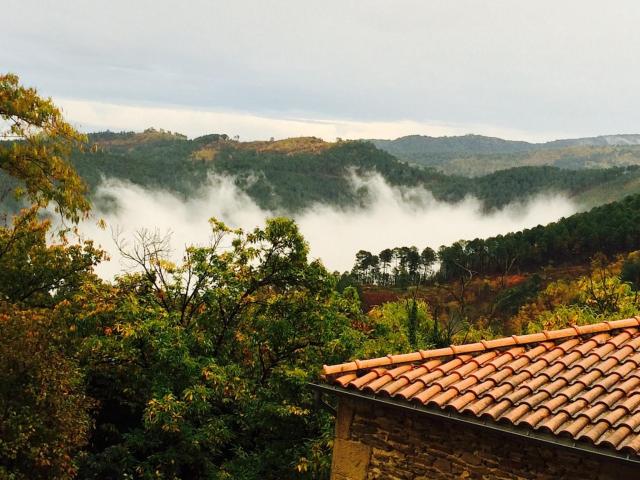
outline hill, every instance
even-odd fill
[[[421,298],[433,307],[434,316],[455,321],[465,320],[476,326],[489,325],[496,331],[507,332],[522,331],[523,326],[533,323],[544,328],[555,322],[575,322],[580,315],[596,318],[627,308],[637,309],[640,280],[640,195],[634,195],[548,224],[492,237],[461,240],[434,250],[428,247],[421,251],[415,246],[389,246],[378,253],[361,250],[356,254],[353,269],[342,276],[341,285],[355,285],[359,289],[365,310],[399,299]]]
[[[471,272],[482,275],[504,275],[510,272],[533,272],[551,265],[579,265],[599,254],[611,256],[640,249],[640,194],[626,196],[623,200],[600,205],[584,212],[580,212],[551,223],[491,237],[461,240],[449,245],[441,245],[436,252],[420,254],[418,248],[396,245],[390,245],[377,256],[366,251],[359,251],[352,271],[366,283],[396,285],[413,281],[437,263],[438,269],[434,275],[438,280],[447,281],[465,276]],[[386,268],[395,264],[394,272],[386,274]],[[386,259],[384,252],[389,252]],[[410,275],[403,279],[402,275]]]
[[[387,249],[393,256],[387,259],[382,252],[376,257],[371,256],[371,252],[361,251],[357,254],[353,272],[367,283],[384,283],[396,285],[403,282],[410,283],[437,263],[438,267],[435,277],[443,282],[465,277],[471,273],[483,275],[506,275],[513,272],[534,272],[550,265],[577,265],[587,262],[597,254],[611,256],[640,249],[640,194],[625,197],[623,200],[595,207],[586,212],[580,212],[552,223],[492,237],[461,240],[448,246],[440,246],[437,252],[419,254],[416,248],[389,244]],[[397,266],[392,274],[386,274],[385,268],[392,264]],[[410,275],[403,279],[403,275]]]
[[[434,137],[414,135],[391,140],[369,140],[375,145],[402,160],[435,168],[442,172],[470,176],[482,175],[503,169],[521,166],[553,166],[570,169],[602,168],[640,164],[640,135],[611,135],[585,138],[557,140],[544,143],[531,143],[520,141],[512,141],[477,135],[471,135],[447,137]]]
[[[325,142],[313,137],[295,138],[268,142],[238,142],[223,134],[213,134],[191,140],[180,134],[150,129],[141,133],[125,132],[121,133],[105,132],[90,135],[90,141],[96,146],[93,152],[75,152],[72,161],[77,170],[93,190],[106,177],[122,179],[144,187],[162,189],[187,197],[206,183],[210,174],[230,175],[237,185],[263,208],[282,213],[293,213],[317,203],[346,207],[367,202],[367,190],[355,187],[350,179],[355,175],[380,174],[390,185],[402,187],[419,187],[431,191],[436,199],[448,202],[457,202],[470,195],[480,198],[487,210],[498,208],[515,201],[525,201],[529,196],[544,193],[562,193],[573,198],[585,208],[636,192],[640,185],[640,170],[637,166],[573,171],[550,166],[526,166],[504,170],[473,178],[456,175],[447,175],[434,168],[414,165],[399,160],[368,142],[360,141]]]

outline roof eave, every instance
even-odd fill
[[[453,411],[430,408],[422,404],[399,401],[387,396],[381,396],[356,390],[350,390],[326,384],[316,383],[309,383],[310,388],[346,397],[353,397],[389,406],[423,414],[434,417],[513,435],[522,438],[526,438],[538,442],[615,460],[629,464],[640,465],[640,458],[629,454],[620,453],[609,449],[600,448],[585,442],[577,442],[573,440],[514,426],[510,424],[503,424],[480,418],[462,415]]]

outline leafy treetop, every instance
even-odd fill
[[[74,148],[81,147],[86,139],[64,120],[61,112],[50,99],[41,98],[35,89],[20,85],[18,77],[12,74],[0,75],[0,118],[6,127],[0,133],[0,159],[0,171],[16,179],[20,183],[13,191],[19,197],[25,196],[31,201],[43,207],[51,201],[55,202],[57,211],[67,218],[76,221],[88,212],[90,205],[85,197],[86,187],[83,181],[66,159]]]

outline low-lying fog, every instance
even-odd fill
[[[361,249],[377,253],[384,248],[407,245],[414,245],[421,249],[427,246],[434,248],[462,239],[482,238],[551,222],[577,212],[577,207],[567,199],[558,195],[536,197],[523,204],[514,204],[491,214],[482,214],[480,202],[472,197],[454,205],[436,201],[428,191],[420,188],[397,188],[389,186],[379,175],[352,178],[354,188],[366,186],[370,194],[370,201],[366,207],[343,209],[317,204],[294,217],[310,245],[312,258],[321,258],[327,269],[343,271],[352,269],[355,253]],[[164,234],[170,233],[174,259],[179,259],[185,246],[206,244],[210,235],[208,219],[215,216],[231,226],[247,229],[260,225],[274,213],[262,209],[234,185],[233,180],[225,177],[212,177],[207,186],[185,201],[166,191],[148,190],[120,181],[106,180],[99,187],[93,221],[86,221],[81,228],[84,236],[94,240],[109,252],[112,259],[99,267],[98,273],[107,279],[129,267],[118,254],[113,238],[113,231],[120,231],[123,238],[131,242],[137,230],[146,229]],[[99,197],[114,197],[119,205],[117,209],[101,210]],[[98,228],[96,218],[105,219],[107,229]]]

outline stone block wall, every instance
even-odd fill
[[[504,433],[461,423],[395,407],[382,405],[366,400],[340,398],[332,463],[332,480],[363,480],[492,479],[504,480],[521,479],[550,480],[576,479],[613,480],[640,479],[640,468],[633,468],[616,460],[546,444]]]

